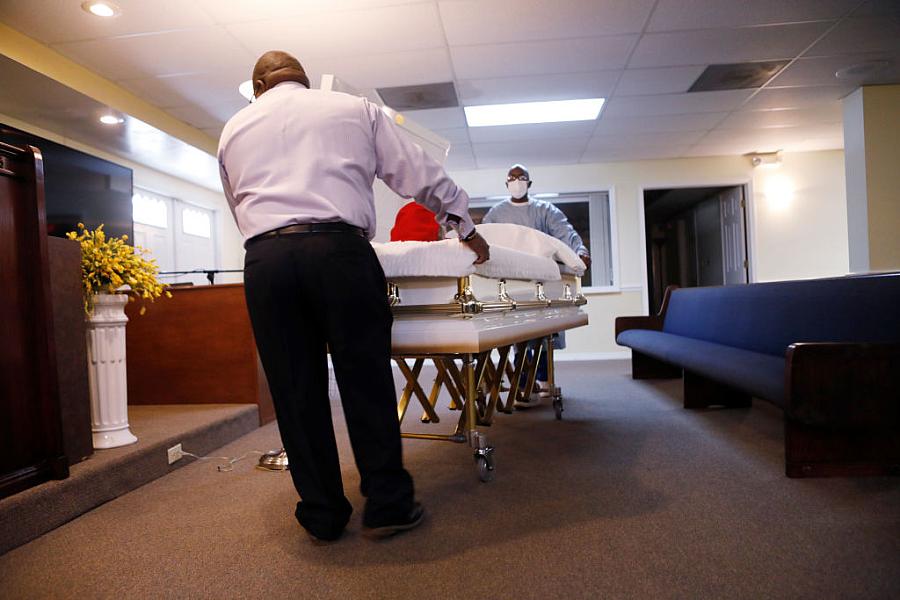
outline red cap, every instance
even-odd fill
[[[391,231],[391,241],[438,241],[439,227],[435,220],[435,216],[432,212],[415,202],[410,202],[400,209],[396,217],[394,226]]]

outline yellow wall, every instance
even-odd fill
[[[772,170],[754,169],[746,157],[735,156],[540,167],[532,167],[533,193],[609,190],[614,205],[618,240],[619,292],[589,295],[588,311],[592,325],[569,333],[567,354],[607,355],[624,351],[614,343],[613,325],[616,315],[645,314],[645,282],[641,211],[644,189],[675,187],[696,187],[726,185],[747,185],[749,190],[749,238],[752,281],[761,281],[841,275],[848,273],[847,225],[842,151],[785,154],[781,167]],[[504,194],[505,168],[452,172],[454,179],[474,197]],[[787,202],[775,203],[770,197],[769,181],[777,175],[794,191]]]
[[[900,143],[900,85],[880,86],[867,86],[862,88],[865,126],[865,161],[868,203],[869,269],[874,270],[900,270],[900,161],[897,156]]]

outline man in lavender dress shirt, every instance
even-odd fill
[[[267,376],[293,481],[300,495],[295,516],[315,541],[337,540],[348,523],[352,508],[344,493],[328,395],[326,347],[330,351],[366,505],[363,516],[363,534],[382,538],[418,526],[425,512],[415,500],[412,480],[402,463],[400,435],[390,357],[392,315],[388,303],[384,274],[370,243],[376,227],[372,183],[376,175],[400,196],[412,198],[436,214],[437,222],[456,229],[478,264],[489,259],[489,248],[468,216],[468,197],[420,147],[405,139],[384,112],[361,97],[312,89],[300,62],[284,52],[267,52],[257,62],[253,72],[254,102],[231,118],[222,132],[218,153],[223,189],[245,242],[245,293],[259,354]]]

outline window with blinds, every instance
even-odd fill
[[[560,194],[537,194],[532,198],[550,202],[559,208],[566,216],[573,227],[580,235],[586,247],[590,250],[592,265],[582,278],[583,287],[600,290],[617,286],[615,279],[612,212],[608,192],[600,192]],[[470,203],[470,213],[475,223],[479,223],[490,208],[502,198],[473,198]]]

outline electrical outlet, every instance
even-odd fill
[[[172,447],[167,450],[168,462],[170,465],[178,461],[183,457],[183,453],[182,444],[180,443]]]

